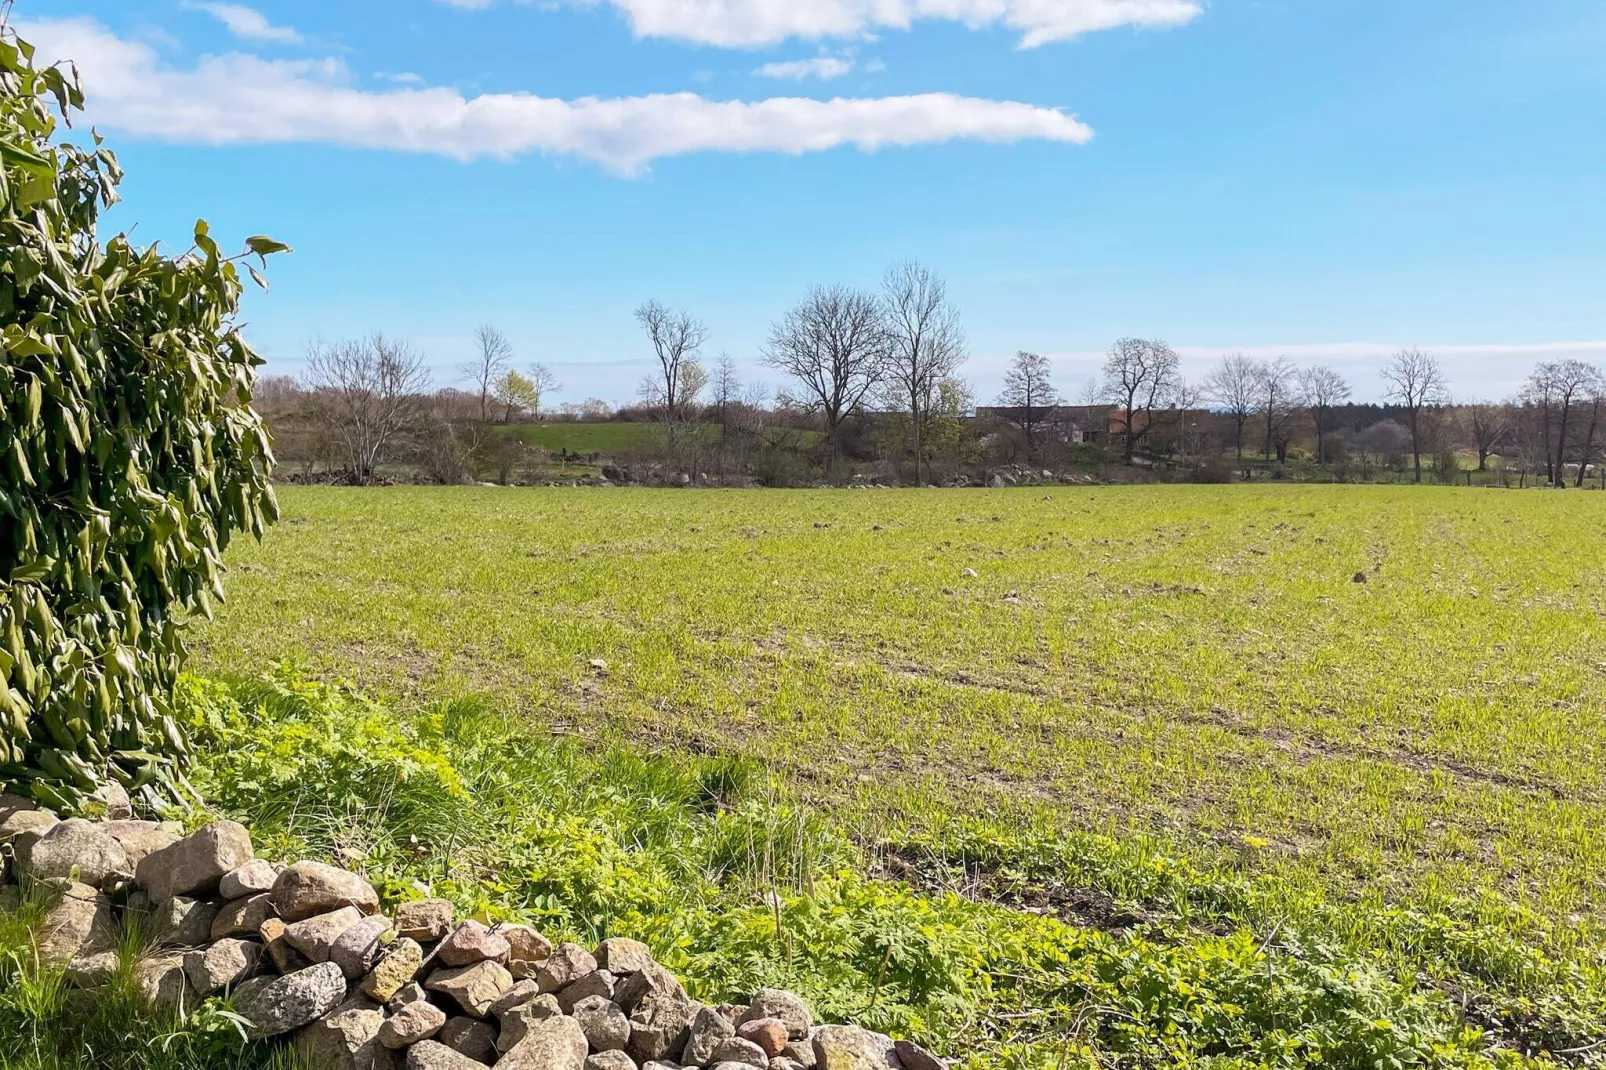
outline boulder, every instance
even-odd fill
[[[908,1040],[896,1040],[894,1044],[894,1050],[898,1060],[905,1070],[948,1070],[947,1064],[918,1045]]]
[[[486,1017],[492,1005],[513,986],[512,978],[501,964],[486,960],[465,967],[437,970],[425,983],[425,989],[447,995],[454,999],[466,1014],[479,1018]]]
[[[741,1016],[737,1024],[767,1018],[779,1019],[787,1027],[789,1039],[801,1039],[808,1034],[812,1025],[812,1018],[807,1004],[796,994],[782,989],[764,988],[757,993],[749,1007]]]
[[[189,983],[185,969],[185,955],[176,953],[164,953],[141,959],[134,964],[131,974],[136,989],[151,1003],[164,1007],[193,1008],[199,1001]]]
[[[384,1006],[393,1013],[409,1003],[427,1000],[427,995],[421,985],[415,981],[404,984]]]
[[[374,913],[378,908],[378,896],[371,884],[359,875],[323,863],[304,861],[288,866],[276,879],[272,891],[273,903],[280,917],[289,922],[296,922],[349,907],[363,914]]]
[[[135,879],[155,900],[213,890],[224,875],[252,860],[253,854],[249,835],[243,826],[233,821],[218,820],[164,848],[146,855],[135,868]]]
[[[580,1000],[572,1007],[572,1016],[580,1025],[590,1047],[593,1051],[624,1051],[631,1035],[631,1024],[622,1009],[605,996],[593,995]]]
[[[289,923],[283,934],[284,940],[314,963],[329,962],[333,945],[340,935],[363,919],[363,915],[356,907],[346,906],[332,911]]]
[[[256,970],[264,950],[261,944],[251,941],[227,938],[218,941],[204,950],[189,951],[183,958],[184,969],[193,989],[201,996],[207,996],[245,980]]]
[[[573,1017],[557,1016],[534,1023],[525,1037],[507,1051],[495,1065],[498,1070],[582,1070],[588,1054],[586,1038],[580,1025]]]
[[[627,1051],[640,1062],[664,1060],[676,1056],[685,1042],[688,1024],[692,1016],[692,1005],[678,980],[662,966],[655,963],[646,969],[630,975],[615,987],[615,1001],[628,1012],[632,1027],[631,1039]]]
[[[811,1036],[789,1041],[783,1049],[780,1057],[796,1063],[805,1070],[812,1070],[816,1065],[817,1057]]]
[[[17,857],[23,857],[41,837],[59,822],[59,818],[47,809],[14,809],[0,818],[0,844],[9,844]]]
[[[555,993],[585,974],[594,973],[599,968],[595,957],[577,944],[566,942],[557,947],[538,970],[536,979],[542,993]]]
[[[270,917],[263,920],[258,931],[277,970],[281,973],[290,973],[303,969],[312,964],[284,938],[289,925],[277,917]]]
[[[649,948],[642,942],[627,938],[617,937],[602,941],[596,952],[595,957],[600,969],[606,970],[618,977],[644,970],[654,962]]]
[[[478,921],[468,920],[460,923],[441,943],[435,953],[445,966],[456,967],[466,966],[485,960],[505,962],[510,950],[509,942],[499,933],[494,932]]]
[[[526,979],[518,981],[500,998],[490,1007],[489,1017],[497,1018],[513,1008],[534,1000],[540,993],[534,981]]]
[[[493,1062],[497,1054],[495,1046],[497,1031],[490,1023],[465,1016],[457,1016],[448,1020],[435,1037],[439,1042],[470,1058],[483,1063]]]
[[[506,964],[511,974],[517,979],[533,979],[552,954],[553,946],[547,938],[529,926],[518,924],[501,925],[497,930],[509,943],[510,951]]]
[[[715,1049],[719,1042],[735,1035],[735,1028],[729,1019],[716,1008],[702,1007],[696,1013],[689,1024],[689,1032],[681,1060],[687,1065],[700,1067],[708,1065],[712,1060]]]
[[[235,992],[234,1009],[252,1025],[250,1032],[257,1037],[273,1036],[297,1029],[331,1012],[346,997],[346,981],[339,968],[332,963],[325,962],[275,978],[257,978],[246,982]]]
[[[500,1028],[497,1043],[498,1050],[505,1052],[523,1040],[536,1024],[549,1018],[562,1016],[562,1012],[554,995],[542,994],[527,1002],[519,1004],[498,1015]]]
[[[163,828],[160,823],[151,821],[115,820],[102,823],[102,829],[122,846],[130,866],[135,867],[146,856],[169,847],[178,841],[179,837]]]
[[[251,897],[231,900],[218,909],[210,927],[210,936],[214,941],[230,937],[261,934],[264,923],[274,916],[271,898],[266,894],[258,894]]]
[[[743,1022],[737,1029],[737,1037],[756,1043],[770,1059],[781,1055],[789,1040],[789,1032],[786,1024],[777,1018],[760,1018]]]
[[[582,976],[563,988],[556,994],[560,1005],[565,1013],[571,1013],[574,1006],[580,1001],[589,997],[598,996],[611,999],[615,988],[615,977],[610,971],[598,970]]]
[[[384,938],[391,930],[390,920],[378,914],[363,918],[340,933],[331,946],[328,959],[338,965],[349,979],[361,978],[371,970],[377,958]]]
[[[770,1057],[758,1044],[737,1035],[720,1039],[714,1045],[710,1062],[716,1065],[724,1063],[736,1063],[761,1068],[767,1068]]]
[[[68,963],[66,970],[66,978],[74,987],[86,989],[98,987],[108,981],[117,971],[120,965],[120,957],[117,951],[109,950],[79,956]]]
[[[228,873],[219,880],[219,894],[226,899],[236,899],[271,892],[279,873],[270,862],[260,859],[255,859]]]
[[[77,818],[54,823],[24,854],[18,854],[19,868],[36,880],[75,879],[85,884],[99,886],[111,875],[132,872],[132,866],[121,843],[104,831],[98,823]]]
[[[114,919],[111,898],[84,883],[61,882],[47,892],[48,906],[35,932],[36,950],[41,962],[48,965],[64,965],[79,957],[113,950],[117,944],[118,932]]]
[[[131,800],[126,790],[118,782],[109,780],[90,793],[89,798],[94,805],[94,810],[110,821],[118,821],[133,818],[133,812]]]
[[[383,1011],[353,1008],[345,1010],[337,1010],[297,1031],[293,1041],[294,1049],[303,1062],[316,1070],[392,1070],[393,1056],[377,1042],[377,1034],[384,1020]]]
[[[455,907],[449,899],[429,898],[400,904],[395,911],[394,926],[398,934],[423,943],[441,939],[450,931],[455,914]]]
[[[387,1048],[397,1050],[434,1036],[446,1023],[446,1014],[429,1002],[416,1002],[405,1005],[384,1022],[378,1034],[378,1041]]]
[[[584,1064],[584,1070],[637,1070],[635,1062],[622,1050],[611,1049],[598,1052],[588,1057]]]
[[[768,1066],[768,1070],[805,1070],[802,1064],[792,1059],[782,1056],[775,1056],[770,1059]]]
[[[210,942],[212,928],[218,914],[218,908],[209,903],[182,896],[173,896],[156,902],[154,909],[154,930],[159,944],[176,947],[198,947]]]
[[[460,1053],[445,1045],[432,1040],[424,1040],[407,1049],[405,1070],[484,1070],[484,1065]]]
[[[378,1001],[388,1003],[416,978],[423,965],[423,953],[420,945],[413,939],[403,936],[391,942],[386,948],[362,983],[361,990]]]
[[[817,1070],[901,1070],[895,1051],[894,1042],[886,1036],[857,1027],[842,1025],[825,1025],[813,1031]]]

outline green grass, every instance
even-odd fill
[[[571,453],[587,454],[596,453],[619,455],[634,450],[661,449],[664,431],[661,425],[647,422],[614,422],[580,423],[560,421],[550,421],[541,423],[514,424],[503,429],[504,433],[512,435],[527,445],[536,446],[553,453],[566,449]],[[717,424],[696,425],[696,432],[710,441],[718,441],[721,429]]]
[[[1602,1035],[1606,849],[1603,815],[1606,584],[1594,569],[1606,539],[1595,495],[1422,488],[1297,486],[1080,488],[941,492],[762,492],[283,488],[284,520],[263,545],[231,547],[228,608],[195,635],[198,669],[239,679],[285,658],[318,675],[348,677],[411,708],[471,696],[531,737],[578,731],[596,749],[738,756],[763,767],[786,806],[803,806],[852,849],[851,871],[897,877],[916,890],[1106,926],[1146,916],[1196,950],[1241,931],[1254,950],[1327,941],[1326,961],[1371,966],[1438,1008],[1464,1003],[1492,1047],[1579,1047]],[[1051,1061],[1070,1020],[1043,1039],[998,1041],[980,1054]],[[1186,1056],[1272,1057],[1203,1043]],[[1244,960],[1223,949],[1219,981]]]

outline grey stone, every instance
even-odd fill
[[[465,1016],[459,1016],[449,1019],[436,1036],[437,1040],[461,1054],[486,1064],[495,1060],[497,1054],[495,1045],[497,1031],[490,1023]]]
[[[499,1015],[500,1030],[498,1036],[497,1047],[499,1051],[507,1051],[525,1038],[537,1022],[563,1015],[554,995],[542,994],[533,999],[510,1008]]]
[[[117,934],[110,897],[85,884],[74,882],[61,882],[47,893],[48,906],[35,932],[36,950],[41,962],[50,965],[64,965],[79,957],[111,950],[116,946]]]
[[[426,1001],[406,1004],[384,1022],[378,1034],[381,1045],[396,1050],[434,1036],[446,1024],[446,1014],[441,1010]]]
[[[271,898],[265,894],[258,894],[248,898],[236,899],[227,902],[217,909],[210,928],[211,939],[218,940],[230,937],[261,934],[264,922],[274,916]]]
[[[97,823],[76,817],[55,823],[23,854],[18,854],[19,868],[36,880],[75,879],[85,884],[99,886],[111,875],[130,872],[132,868],[122,844],[102,830]]]
[[[714,1064],[729,1063],[739,1063],[761,1068],[767,1068],[770,1057],[758,1044],[737,1036],[723,1038],[715,1043],[709,1062]]]
[[[220,819],[165,848],[146,855],[135,868],[136,880],[156,901],[172,896],[212,891],[224,875],[252,860],[253,854],[248,832],[236,822]]]
[[[560,1005],[566,1013],[571,1013],[574,1006],[582,1000],[594,996],[601,996],[611,999],[615,988],[615,977],[610,971],[597,970],[575,980],[556,993]]]
[[[603,941],[599,946],[595,956],[600,968],[609,971],[617,977],[641,971],[654,962],[649,948],[642,942],[628,938],[614,937]]]
[[[268,917],[261,922],[258,931],[277,970],[282,973],[296,972],[312,964],[284,938],[289,926],[282,920],[276,917]],[[271,898],[268,904],[271,910]]]
[[[735,1035],[735,1028],[727,1017],[713,1007],[701,1007],[691,1020],[688,1037],[682,1057],[682,1062],[690,1066],[706,1066],[712,1059],[715,1048],[720,1041]]]
[[[640,1062],[675,1058],[686,1041],[687,1029],[692,1013],[691,1003],[677,979],[657,963],[629,976],[615,987],[615,1000],[628,1012],[632,1026],[632,1035],[627,1051]]]
[[[308,1024],[296,1032],[293,1043],[295,1051],[306,1064],[322,1070],[390,1070],[394,1065],[393,1055],[378,1043],[377,1034],[384,1020],[384,1013],[376,1009],[353,1008],[333,1011],[328,1016]]]
[[[460,923],[441,943],[435,952],[437,956],[446,966],[459,967],[486,960],[505,962],[511,948],[507,940],[478,921],[467,920]]]
[[[450,931],[455,914],[455,907],[449,899],[430,898],[403,903],[395,909],[394,926],[399,935],[413,939],[422,943],[440,939]]]
[[[886,1036],[857,1027],[842,1025],[826,1025],[813,1030],[813,1041],[816,1052],[818,1070],[901,1070],[892,1040]]]
[[[906,1070],[948,1070],[947,1064],[917,1044],[907,1040],[896,1040],[894,1044],[894,1050],[898,1060]]]
[[[803,1064],[787,1057],[778,1055],[770,1059],[768,1066],[768,1070],[804,1070]]]
[[[236,899],[271,892],[279,873],[267,860],[255,859],[225,874],[219,881],[219,894],[226,899]]]
[[[576,944],[565,942],[558,946],[538,970],[536,979],[542,993],[557,992],[580,977],[596,971],[598,967],[596,960],[588,951]]]
[[[393,1013],[409,1003],[427,1000],[427,995],[421,985],[415,981],[404,984],[386,1004],[386,1008]]]
[[[340,935],[363,919],[363,915],[356,907],[346,906],[318,915],[289,923],[283,934],[285,940],[314,963],[329,962],[332,947]]]
[[[416,978],[423,965],[423,954],[420,945],[413,939],[403,936],[391,942],[362,982],[361,989],[375,999],[388,1003]]]
[[[176,953],[164,953],[142,959],[135,963],[131,972],[135,987],[150,1002],[159,1006],[191,1008],[199,1001],[189,984],[184,965],[185,955]]]
[[[593,995],[580,1000],[573,1007],[571,1013],[574,1019],[579,1022],[589,1045],[593,1051],[623,1051],[627,1046],[631,1033],[631,1024],[624,1011],[604,995]]]
[[[529,926],[518,924],[507,924],[498,928],[498,932],[509,942],[510,950],[506,965],[515,979],[534,979],[552,954],[553,946],[547,938]]]
[[[79,956],[67,964],[66,975],[69,983],[78,988],[95,988],[107,982],[120,966],[120,956],[114,949]]]
[[[806,1003],[794,993],[782,989],[764,988],[757,993],[747,1011],[743,1013],[737,1024],[764,1018],[777,1018],[786,1025],[790,1039],[800,1039],[808,1034],[812,1025],[812,1017]]]
[[[525,1037],[507,1051],[495,1065],[498,1070],[582,1070],[588,1054],[587,1043],[583,1030],[575,1018],[556,1016],[534,1023]]]
[[[153,821],[115,820],[102,823],[102,829],[122,846],[130,866],[137,867],[138,862],[148,855],[167,848],[177,842],[179,837],[164,829],[161,824]]]
[[[405,1066],[407,1070],[482,1070],[485,1065],[462,1054],[445,1045],[432,1040],[425,1040],[408,1048]]]
[[[260,943],[229,938],[220,940],[204,950],[189,951],[184,957],[183,964],[191,986],[200,996],[207,996],[245,980],[256,970],[264,950]]]
[[[253,1036],[264,1037],[278,1035],[301,1027],[329,1013],[346,997],[346,980],[337,965],[326,962],[273,979],[261,978],[246,982],[236,993],[235,1010],[251,1023]]]
[[[486,960],[469,966],[439,970],[432,974],[425,983],[426,990],[440,992],[453,998],[466,1014],[479,1018],[485,1018],[493,1004],[513,986],[512,978],[501,964]]]
[[[637,1070],[635,1062],[622,1050],[611,1049],[600,1051],[588,1057],[584,1065],[584,1070]]]
[[[196,947],[210,942],[212,928],[218,914],[218,908],[209,903],[182,896],[172,896],[157,901],[154,910],[154,926],[158,942],[163,945],[178,947]]]
[[[117,781],[107,781],[94,790],[88,797],[97,804],[97,808],[106,820],[119,821],[132,818],[133,814],[131,800],[126,790]]]
[[[813,1043],[812,1037],[805,1037],[795,1040],[791,1040],[782,1051],[780,1057],[796,1063],[805,1070],[812,1070],[816,1066],[817,1058]]]
[[[377,912],[378,898],[373,886],[360,875],[321,863],[305,861],[292,864],[277,877],[271,894],[279,916],[288,922],[296,922],[351,906],[364,914]]]
[[[489,1016],[497,1018],[513,1008],[534,1000],[540,992],[534,981],[526,979],[518,981],[500,998],[490,1007]]]
[[[390,920],[381,915],[371,915],[360,920],[339,934],[331,946],[328,960],[338,964],[348,978],[354,979],[362,977],[370,971],[378,957],[383,939],[391,930]]]

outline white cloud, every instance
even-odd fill
[[[861,37],[878,29],[908,30],[918,20],[956,21],[974,30],[999,24],[1020,34],[1020,46],[1028,48],[1117,27],[1164,28],[1182,25],[1202,14],[1203,0],[800,0],[569,0],[576,5],[610,4],[623,13],[638,36],[676,38],[725,47],[756,47],[794,38],[810,39]],[[497,0],[440,0],[456,8],[481,9],[493,6]]]
[[[836,56],[822,55],[811,59],[766,63],[752,71],[757,76],[775,79],[800,81],[812,78],[830,80],[844,76],[854,70],[855,62],[851,56]]]
[[[222,2],[201,2],[197,0],[188,0],[182,5],[187,8],[206,12],[222,23],[235,36],[251,41],[290,44],[301,43],[302,37],[294,28],[275,26],[259,11],[241,4]]]
[[[166,66],[150,46],[118,37],[90,18],[34,20],[18,28],[46,57],[75,59],[83,73],[90,121],[131,135],[174,142],[216,144],[311,142],[442,155],[464,160],[538,152],[579,156],[626,175],[661,157],[706,151],[803,153],[850,145],[865,151],[962,139],[999,143],[1033,139],[1082,144],[1093,132],[1072,116],[1053,108],[938,93],[863,99],[772,98],[753,102],[716,102],[688,92],[607,99],[587,97],[570,101],[521,93],[484,94],[467,99],[451,88],[402,88],[378,92],[355,88],[345,64],[336,59],[285,61],[240,54],[204,57],[192,69]]]
[[[400,84],[411,85],[422,85],[426,80],[416,72],[403,72],[376,72],[375,77]]]

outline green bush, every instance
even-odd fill
[[[83,104],[79,86],[59,68],[36,69],[28,43],[0,40],[0,415],[0,787],[24,791],[55,807],[76,810],[95,787],[112,777],[153,805],[169,795],[186,742],[169,714],[168,699],[183,660],[181,619],[222,599],[221,555],[236,530],[259,534],[277,510],[267,480],[271,459],[267,434],[249,404],[257,359],[232,323],[242,286],[235,260],[285,249],[269,238],[253,237],[240,257],[224,259],[203,222],[196,225],[193,248],[174,258],[134,246],[122,235],[100,245],[94,230],[100,210],[114,202],[121,172],[110,150],[57,143],[58,123]]]

